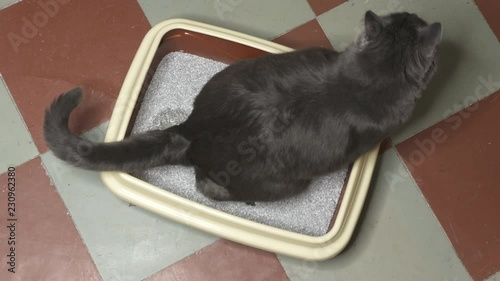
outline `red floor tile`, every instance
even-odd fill
[[[396,146],[421,190],[444,229],[462,261],[474,280],[483,280],[500,269],[500,221],[497,217],[500,213],[500,131],[497,124],[500,119],[500,91],[475,104],[405,141]]]
[[[101,280],[97,271],[59,195],[47,176],[39,158],[35,158],[17,168],[15,174],[15,213],[13,217],[8,214],[7,204],[8,200],[8,174],[0,174],[0,186],[1,190],[0,197],[0,220],[2,224],[0,236],[0,280],[7,281],[65,281],[69,280],[82,281]],[[11,254],[10,247],[15,247],[15,265],[14,274],[7,270],[12,266],[6,263],[12,259],[6,256]],[[16,218],[15,224],[15,232],[7,231],[8,218]],[[6,243],[7,237],[12,241],[10,246]]]
[[[500,15],[500,1],[496,0],[474,0],[485,18],[495,34],[500,41],[500,18],[497,16]]]
[[[136,0],[110,0],[106,1],[92,0],[81,1],[59,0],[41,0],[39,1],[23,1],[0,11],[0,34],[5,34],[8,40],[0,40],[0,70],[39,150],[45,153],[46,147],[42,137],[42,123],[44,110],[55,96],[78,85],[85,86],[86,98],[82,106],[75,111],[70,125],[79,133],[94,127],[109,119],[117,95],[137,48],[150,26]]]
[[[333,49],[333,47],[324,32],[320,25],[316,19],[314,19],[272,40],[275,42],[295,49],[316,46],[320,46]]]
[[[347,2],[347,0],[308,0],[309,4],[317,16],[318,16],[338,6],[343,3]]]
[[[213,244],[167,268],[147,279],[147,281],[236,281],[280,281],[289,280],[280,263],[275,254],[259,250],[221,239]]]

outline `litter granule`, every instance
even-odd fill
[[[149,183],[180,196],[207,206],[247,219],[286,230],[313,236],[323,236],[327,231],[342,190],[347,168],[316,179],[305,192],[293,198],[276,202],[257,203],[254,207],[241,202],[219,202],[206,198],[195,189],[195,182],[194,169],[190,167],[174,166],[166,166],[147,170],[135,176]],[[163,129],[180,123],[187,119],[192,110],[192,106],[194,99],[206,82],[214,75],[224,69],[227,65],[216,61],[181,52],[174,52],[169,54],[161,61],[145,95],[137,116],[132,132],[133,134],[156,129]]]

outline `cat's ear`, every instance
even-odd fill
[[[434,23],[432,24],[427,26],[421,30],[420,31],[420,38],[426,53],[431,54],[434,50],[440,43],[442,39],[442,27],[440,23]]]
[[[369,39],[370,38],[374,38],[379,35],[382,31],[383,27],[383,22],[381,18],[371,11],[367,11],[365,14],[365,32]]]

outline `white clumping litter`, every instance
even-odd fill
[[[327,231],[342,190],[347,168],[316,179],[308,190],[300,195],[290,199],[269,203],[257,202],[254,207],[241,202],[219,202],[208,199],[196,190],[195,185],[194,169],[190,167],[174,166],[167,166],[150,169],[135,176],[163,189],[185,198],[216,209],[247,219],[286,230],[313,236],[323,236]],[[214,75],[224,69],[227,65],[222,63],[182,52],[174,52],[167,55],[161,62],[150,84],[138,113],[132,134],[155,129],[163,129],[182,122],[186,119],[191,112],[194,99],[206,82]]]

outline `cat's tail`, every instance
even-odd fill
[[[73,134],[68,127],[68,121],[71,113],[78,105],[82,97],[82,92],[80,88],[76,88],[56,98],[45,114],[44,127],[44,135],[48,146],[56,156],[72,165],[85,169],[103,171],[138,171],[153,167],[165,165],[189,165],[187,150],[189,146],[189,141],[179,134],[177,126],[166,129],[146,132],[142,134],[130,136],[122,141],[106,143],[97,143],[89,141]]]

